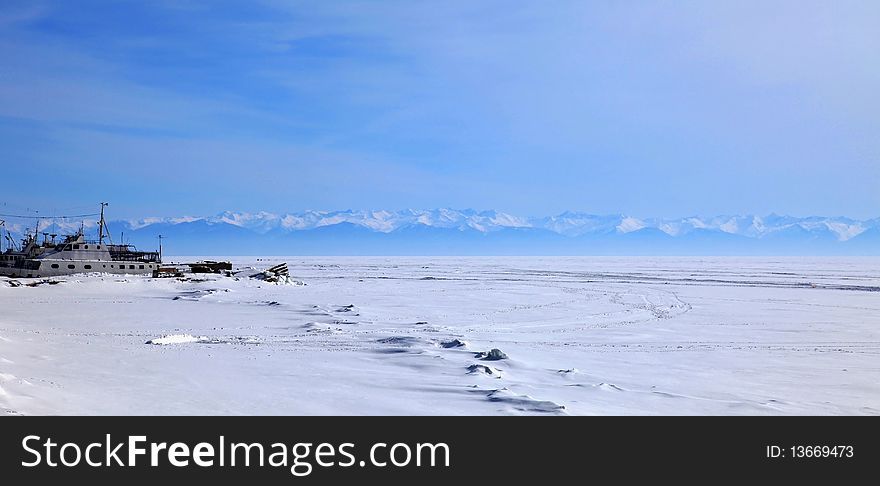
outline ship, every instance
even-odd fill
[[[161,237],[158,251],[140,251],[133,245],[121,243],[115,245],[111,240],[104,216],[104,210],[108,203],[101,203],[101,208],[97,239],[87,239],[82,224],[76,233],[59,237],[55,234],[43,233],[42,241],[39,241],[38,223],[33,233],[29,233],[22,238],[20,245],[16,245],[8,230],[4,236],[10,246],[0,254],[0,276],[23,278],[38,278],[60,276],[81,273],[92,273],[156,275],[162,263]]]

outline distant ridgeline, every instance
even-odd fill
[[[110,233],[115,237],[145,248],[156,247],[158,235],[163,235],[166,254],[173,255],[854,255],[880,255],[880,219],[858,220],[841,217],[736,216],[694,217],[675,219],[639,219],[620,215],[602,216],[568,212],[553,217],[522,218],[495,211],[439,210],[374,211],[309,211],[295,214],[241,213],[226,212],[212,217],[155,218],[138,221],[117,221],[109,223]]]

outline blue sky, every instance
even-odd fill
[[[766,212],[877,217],[880,213],[880,2],[736,2],[280,1],[21,2],[7,0],[0,4],[0,139],[7,181],[0,199],[9,206],[71,209],[110,200],[114,216],[211,214],[224,210],[269,210],[466,207],[542,216],[567,210],[663,217]]]

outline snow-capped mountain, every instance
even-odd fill
[[[811,217],[737,215],[673,218],[639,218],[627,215],[598,215],[571,211],[548,217],[523,217],[497,211],[458,210],[445,208],[426,210],[409,209],[398,211],[379,210],[307,211],[279,214],[262,211],[253,213],[227,211],[211,216],[152,217],[131,221],[110,222],[110,234],[142,246],[154,246],[158,234],[168,237],[168,248],[181,253],[250,254],[633,254],[880,254],[880,219],[859,220],[843,217]],[[39,232],[71,233],[83,225],[87,232],[96,232],[94,221],[53,221],[44,223]],[[6,224],[13,234],[22,234],[28,225],[16,222]]]
[[[392,212],[386,210],[364,211],[306,211],[297,213],[277,214],[265,212],[251,213],[226,211],[215,216],[199,218],[188,217],[168,218],[149,218],[142,220],[126,222],[131,228],[138,229],[157,223],[168,223],[172,224],[202,220],[210,224],[225,223],[248,229],[263,234],[273,231],[288,231],[307,230],[344,223],[348,223],[383,233],[390,233],[408,225],[421,225],[438,228],[491,232],[504,228],[533,227],[532,223],[527,219],[495,211],[454,210],[450,209],[418,210],[409,210]]]
[[[126,222],[130,229],[140,229],[156,224],[176,224],[203,221],[209,224],[228,224],[248,229],[261,234],[276,231],[301,231],[344,223],[348,223],[382,233],[390,233],[407,226],[416,225],[447,229],[470,230],[486,233],[508,228],[531,228],[548,230],[566,236],[574,237],[589,234],[628,233],[648,228],[655,228],[673,237],[686,235],[696,230],[715,231],[752,238],[760,238],[795,230],[817,235],[830,233],[839,241],[846,241],[879,224],[877,219],[861,221],[843,217],[798,217],[771,215],[763,217],[750,215],[740,216],[689,217],[674,219],[642,219],[625,215],[597,215],[585,213],[566,212],[556,216],[533,218],[520,217],[497,211],[485,211],[444,209],[422,210],[407,209],[402,211],[377,210],[373,211],[306,211],[297,213],[277,214],[266,212],[251,213],[226,211],[215,216],[195,217],[150,218]]]

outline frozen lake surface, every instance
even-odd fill
[[[274,285],[245,277],[205,276],[202,281],[90,275],[57,278],[58,285],[14,286],[0,277],[0,414],[781,414],[880,414],[880,259],[874,258],[363,258],[290,258],[234,259],[238,266],[264,268],[283,260],[289,263],[292,276],[306,285]],[[493,348],[504,355],[486,355]]]

